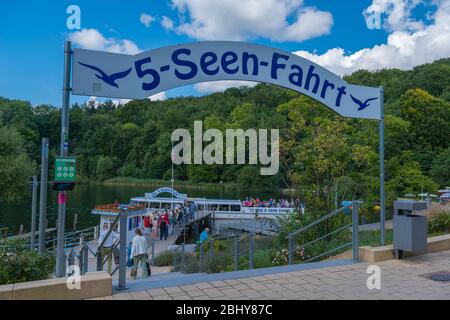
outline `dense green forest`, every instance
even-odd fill
[[[148,179],[171,179],[171,133],[178,128],[186,128],[192,132],[195,120],[203,120],[205,128],[280,129],[280,172],[277,176],[264,177],[259,174],[259,166],[243,165],[208,166],[184,165],[175,167],[175,179],[196,182],[233,182],[244,190],[268,190],[276,188],[295,188],[304,201],[326,211],[334,206],[336,190],[340,200],[358,197],[370,202],[377,201],[379,192],[378,167],[378,121],[344,119],[315,101],[291,91],[270,85],[260,84],[252,88],[245,87],[228,89],[224,92],[201,97],[185,97],[153,102],[148,100],[132,101],[122,106],[116,106],[110,101],[96,106],[92,103],[72,106],[70,114],[70,153],[78,158],[78,173],[83,180],[103,181],[115,177],[124,177]],[[385,90],[386,112],[386,171],[388,202],[405,193],[434,192],[437,188],[450,185],[450,57],[406,71],[392,69],[375,72],[359,71],[344,78],[351,83],[370,86],[383,86]],[[28,187],[30,176],[37,172],[40,161],[40,143],[42,137],[50,137],[51,157],[58,152],[60,128],[60,108],[47,105],[31,106],[29,102],[0,98],[0,200],[12,200]]]

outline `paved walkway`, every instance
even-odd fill
[[[116,294],[101,299],[109,299],[122,300],[126,299],[147,300],[225,300],[242,299],[246,300],[299,299],[344,299],[348,300],[365,299],[389,300],[394,299],[424,299],[435,300],[450,299],[450,282],[439,282],[428,279],[426,275],[433,272],[442,271],[450,271],[450,251],[444,251],[412,257],[402,260],[393,260],[377,263],[381,270],[381,290],[368,290],[366,283],[369,276],[366,272],[369,263],[359,263],[339,265],[331,267],[261,275],[224,280],[206,281],[189,284],[142,290]]]
[[[359,226],[359,230],[362,231],[375,231],[380,230],[380,224],[381,223],[378,222],[374,223],[362,225]],[[387,220],[385,223],[385,228],[388,229],[393,229],[393,220]]]

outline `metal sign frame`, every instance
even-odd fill
[[[385,192],[384,187],[385,181],[384,130],[384,91],[382,87],[374,88],[350,85],[341,78],[324,68],[308,60],[279,49],[250,44],[231,42],[216,42],[222,54],[220,58],[222,69],[214,75],[215,70],[211,69],[212,61],[218,58],[216,53],[210,51],[207,56],[194,52],[192,56],[198,59],[204,59],[200,66],[203,71],[211,71],[214,76],[206,77],[205,72],[192,76],[186,71],[195,69],[193,62],[185,59],[197,48],[210,48],[213,42],[200,42],[162,48],[139,54],[135,57],[95,51],[81,50],[76,51],[78,57],[91,54],[104,56],[106,61],[113,61],[118,63],[122,70],[108,69],[107,73],[97,66],[92,65],[85,61],[77,61],[73,60],[74,54],[70,41],[65,41],[62,117],[60,151],[60,157],[67,157],[69,148],[69,110],[71,86],[71,73],[72,69],[83,77],[90,77],[89,83],[92,89],[79,86],[80,82],[74,73],[74,95],[91,95],[109,97],[122,97],[122,94],[111,94],[110,88],[120,88],[117,80],[123,79],[129,76],[133,77],[124,88],[128,88],[140,78],[142,85],[142,89],[146,96],[138,91],[124,95],[139,98],[144,98],[178,86],[208,81],[231,80],[246,80],[274,84],[294,90],[308,96],[321,103],[343,116],[366,119],[373,119],[379,121],[380,194],[380,244],[385,245]],[[272,53],[272,65],[269,72],[267,68],[260,74],[255,74],[256,66],[245,74],[242,69],[242,76],[236,76],[232,65],[238,60],[229,47],[240,48],[239,54],[258,63],[261,68],[267,67],[269,62],[265,60],[255,60],[255,53],[246,52],[240,49],[257,48],[267,59],[268,53]],[[64,203],[58,206],[58,237],[56,271],[57,277],[65,277],[64,240],[65,213],[66,209]],[[297,79],[300,79],[301,71],[303,77],[310,77],[310,84],[315,75],[324,79],[321,90],[314,85],[312,90],[306,90],[306,78],[303,87],[295,86],[293,73],[280,81],[278,77],[279,73],[287,70],[289,66],[293,71],[297,70]],[[161,82],[161,74],[168,71],[172,66],[163,55],[167,54],[168,50],[172,50],[171,60],[176,64],[175,73],[177,79],[171,77],[165,86],[155,85],[157,77]],[[159,64],[159,70],[144,68],[144,65],[156,60]],[[98,86],[100,80],[109,87],[105,92]],[[329,88],[336,91],[333,96],[326,96]],[[370,111],[375,103],[378,110],[374,113]],[[152,82],[142,81],[153,77]],[[92,94],[90,90],[94,90],[98,94]],[[295,61],[288,65],[287,60]],[[116,57],[111,60],[105,57]],[[157,58],[163,60],[158,62]],[[136,72],[132,73],[134,67]]]

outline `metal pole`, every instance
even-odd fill
[[[253,234],[251,231],[249,234],[249,242],[250,247],[249,248],[249,269],[254,269],[254,239]]]
[[[200,269],[200,273],[202,273],[204,268],[204,243],[201,243],[200,246],[200,267],[199,267]]]
[[[127,290],[126,285],[126,274],[127,252],[127,212],[121,209],[120,216],[120,224],[119,228],[120,232],[119,249],[119,283],[118,290]],[[146,268],[145,264],[142,268]]]
[[[70,96],[70,89],[71,65],[72,55],[71,44],[70,40],[65,42],[64,63],[63,94],[61,129],[60,152],[60,156],[64,157],[68,156],[69,142],[69,118]],[[58,208],[57,248],[56,263],[56,277],[65,277],[64,245],[64,240],[66,205],[67,200],[65,191],[60,191],[58,197]]]
[[[359,261],[359,211],[358,213],[359,202],[357,201],[353,201],[352,220],[352,252],[353,260],[355,261]]]
[[[81,275],[85,274],[84,273],[84,249],[85,251],[84,242],[84,237],[82,234],[80,238],[80,243],[81,249],[79,253],[78,259],[79,261],[79,266]]]
[[[183,242],[181,252],[182,253],[181,260],[181,268],[184,268],[185,256],[185,242]]]
[[[152,249],[151,262],[152,267],[153,265],[153,264],[155,256],[155,243],[152,239],[152,243],[151,245]]]
[[[238,271],[239,269],[239,263],[240,259],[239,254],[239,243],[240,239],[238,239],[235,243],[235,271]]]
[[[293,264],[293,239],[291,235],[288,240],[288,264],[291,265]]]
[[[46,224],[47,198],[48,161],[48,156],[49,142],[48,138],[43,138],[42,141],[41,164],[40,194],[39,225],[39,240],[38,253],[43,255],[45,248]]]
[[[384,191],[385,183],[385,164],[384,141],[384,127],[385,123],[384,116],[384,91],[383,87],[380,87],[380,95],[381,113],[381,117],[379,127],[379,143],[380,151],[379,149],[380,157],[380,240],[381,246],[385,246],[385,189]]]
[[[213,260],[214,252],[214,245],[213,238],[211,238],[209,243],[210,247],[209,254],[209,263],[211,264]]]
[[[32,212],[31,223],[30,244],[30,250],[33,251],[35,250],[35,242],[36,222],[36,216],[37,196],[37,184],[38,186],[37,180],[37,176],[33,176],[32,185]]]
[[[83,274],[86,274],[88,272],[89,260],[89,250],[86,243],[83,246],[83,257],[84,265]]]
[[[78,214],[74,214],[73,227],[73,231],[75,232],[77,228],[77,226]]]

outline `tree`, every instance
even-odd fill
[[[97,165],[96,174],[99,180],[106,180],[115,176],[115,160],[113,157],[107,156],[101,156],[98,160]]]
[[[11,201],[17,199],[28,190],[31,177],[36,171],[35,163],[31,161],[25,151],[23,141],[18,132],[14,129],[4,127],[0,127],[0,201]]]
[[[450,128],[450,105],[444,101],[434,97],[427,92],[421,89],[414,89],[406,92],[401,98],[399,102],[400,106],[400,114],[402,119],[410,123],[410,130],[409,141],[412,146],[419,150],[423,149],[432,150],[447,148],[449,142]]]
[[[411,193],[416,194],[423,191],[426,192],[433,192],[438,188],[432,179],[424,174],[419,162],[414,160],[414,151],[404,151],[404,152],[388,160],[386,164],[386,175],[387,181],[386,186],[388,203],[394,201],[396,197]]]
[[[441,187],[446,187],[450,185],[450,147],[449,147],[438,155],[433,162],[430,173],[434,180],[435,181],[440,184]]]

